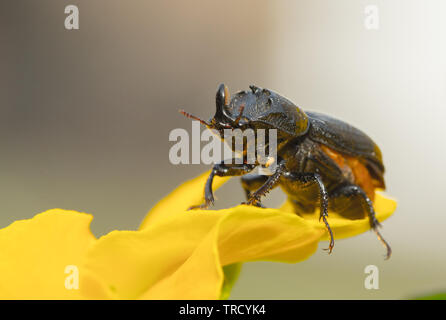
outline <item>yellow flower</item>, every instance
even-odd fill
[[[222,210],[201,210],[185,211],[188,207],[201,203],[203,186],[208,173],[183,184],[160,202],[149,212],[138,231],[114,231],[96,240],[89,230],[92,215],[59,209],[46,211],[28,220],[17,221],[0,231],[0,299],[212,299],[227,298],[240,269],[241,262],[263,260],[293,263],[306,259],[316,251],[319,241],[327,238],[326,231],[316,216],[302,218],[291,212],[288,203],[280,209],[265,209],[244,205]],[[368,219],[356,220],[346,220],[331,214],[329,220],[336,239],[352,236],[370,229]],[[390,216],[396,208],[396,202],[377,193],[375,205],[378,219],[382,221]],[[218,178],[214,183],[214,190],[225,182],[228,178]],[[77,275],[79,288],[70,284],[75,284]]]

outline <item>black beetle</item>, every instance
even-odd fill
[[[332,231],[326,219],[329,209],[349,219],[360,219],[368,216],[371,227],[387,250],[386,258],[390,257],[391,249],[377,229],[381,226],[376,218],[373,206],[374,192],[376,188],[385,188],[384,177],[384,167],[380,149],[366,134],[346,123],[326,115],[314,112],[306,112],[282,96],[269,90],[251,86],[249,91],[238,92],[231,98],[227,87],[221,83],[216,94],[216,114],[207,122],[183,111],[179,111],[188,117],[199,121],[208,127],[219,131],[223,139],[223,129],[277,129],[277,164],[275,172],[271,175],[245,175],[260,165],[247,163],[237,164],[233,160],[231,164],[222,162],[214,166],[205,186],[205,203],[200,208],[207,208],[214,202],[212,183],[214,176],[242,176],[242,184],[247,196],[247,204],[260,205],[260,198],[278,185],[283,189],[295,207],[297,214],[314,212],[316,206],[320,205],[320,218],[325,224],[330,236],[329,253],[333,250],[334,243]]]

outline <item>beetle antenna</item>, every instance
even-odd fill
[[[240,106],[239,110],[239,114],[234,123],[235,123],[236,127],[237,126],[242,116],[244,108],[245,108],[245,105],[244,104]]]
[[[196,120],[203,124],[204,125],[208,127],[212,127],[211,124],[191,114],[181,109],[178,111],[185,116],[194,120]]]

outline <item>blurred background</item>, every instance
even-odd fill
[[[191,122],[177,113],[180,107],[206,119],[214,114],[214,97],[218,83],[225,82],[233,93],[254,84],[273,90],[289,98],[304,109],[323,112],[347,121],[369,134],[382,148],[386,168],[387,192],[398,200],[398,211],[384,224],[383,233],[395,252],[389,261],[383,261],[384,250],[371,231],[351,239],[337,241],[334,254],[327,256],[324,242],[313,257],[299,264],[255,262],[245,264],[231,299],[401,299],[446,290],[446,211],[444,206],[446,86],[446,1],[374,0],[346,0],[264,1],[255,0],[195,1],[38,0],[2,0],[0,5],[0,228],[54,207],[77,210],[94,214],[92,229],[97,237],[115,229],[136,229],[146,213],[155,203],[181,183],[208,169],[206,165],[172,165],[169,161],[169,132],[176,127],[191,131]],[[234,178],[218,192],[218,208],[232,206],[244,200],[238,179]],[[372,263],[380,269],[380,290],[366,290],[364,268]],[[71,3],[79,7],[80,30],[66,30],[64,8]],[[365,27],[365,7],[375,4],[379,14],[379,28],[370,30]],[[276,189],[265,204],[278,207],[285,197]]]

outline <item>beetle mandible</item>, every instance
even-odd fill
[[[277,93],[251,85],[250,90],[238,92],[231,97],[227,85],[221,84],[216,92],[216,113],[208,122],[181,110],[185,116],[199,121],[207,127],[218,131],[223,140],[223,129],[277,129],[277,165],[272,175],[245,175],[261,164],[245,162],[240,164],[223,162],[214,165],[205,186],[205,203],[198,207],[207,208],[214,203],[212,184],[214,176],[241,176],[242,185],[247,197],[246,204],[261,206],[259,199],[275,187],[280,186],[292,202],[297,214],[315,212],[316,206],[320,206],[320,220],[324,223],[330,237],[328,252],[331,253],[334,245],[333,234],[327,219],[329,209],[348,219],[360,219],[368,216],[371,228],[386,248],[386,260],[391,256],[391,249],[378,230],[381,226],[375,215],[373,204],[375,188],[386,188],[383,176],[385,170],[380,149],[365,133],[342,121],[320,113],[304,111],[287,99]]]

